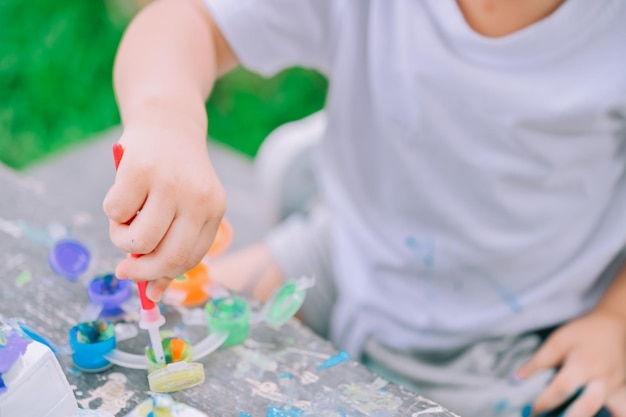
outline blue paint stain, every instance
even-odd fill
[[[406,246],[410,248],[414,248],[418,247],[418,243],[414,236],[410,236],[406,238],[405,241]]]
[[[532,404],[528,404],[522,408],[521,413],[521,417],[530,417],[532,410]]]
[[[484,281],[511,310],[515,313],[521,313],[523,309],[521,305],[514,295],[509,291],[499,282],[491,276],[487,275],[466,263],[465,268],[471,270],[482,278]],[[426,268],[427,272],[433,268],[435,261],[435,245],[433,240],[420,241],[413,236],[407,236],[405,239],[405,246],[419,256],[422,263]],[[463,283],[458,282],[453,284],[455,290],[459,292],[463,291],[464,287]],[[458,261],[464,261],[456,257]]]
[[[410,236],[405,239],[405,245],[420,258],[421,262],[426,269],[430,269],[434,266],[435,260],[435,245],[432,240],[428,240],[424,242],[418,241],[414,236]]]
[[[340,408],[339,407],[336,411],[337,415],[340,417],[347,417],[347,414]]]
[[[30,338],[35,341],[39,342],[45,345],[51,349],[54,354],[57,354],[57,350],[53,344],[40,335],[35,331],[27,327],[23,324],[22,323],[18,323],[19,327],[23,332],[25,334]]]
[[[489,276],[483,274],[483,278],[492,289],[509,307],[514,313],[521,313],[523,309],[522,308],[517,299],[496,280]]]
[[[266,417],[297,417],[303,415],[303,410],[298,409],[294,408],[283,407],[279,407],[269,406],[267,412]]]
[[[241,411],[239,417],[251,417],[253,416],[245,412]]]
[[[287,372],[277,376],[278,379],[293,379],[293,374]]]
[[[500,413],[504,411],[508,408],[509,405],[507,400],[505,399],[500,399],[494,406],[494,410],[496,413]]]
[[[346,352],[342,350],[336,355],[328,359],[323,363],[317,367],[317,370],[322,370],[330,368],[340,364],[341,363],[349,359],[350,359],[350,355]]]

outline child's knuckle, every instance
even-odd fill
[[[188,259],[189,259],[187,255],[181,251],[176,251],[169,254],[164,260],[165,266],[167,270],[177,270],[186,266]]]
[[[153,250],[155,245],[148,239],[146,238],[137,238],[132,241],[132,250],[134,253],[145,254],[149,253]]]

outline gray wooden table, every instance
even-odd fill
[[[199,409],[211,416],[255,417],[308,416],[382,416],[441,417],[454,415],[436,404],[401,388],[378,377],[354,360],[332,362],[338,352],[331,344],[323,340],[296,320],[292,320],[279,330],[260,324],[252,327],[249,339],[243,345],[220,349],[202,360],[205,367],[206,381],[199,386],[172,394],[174,398]],[[19,318],[51,342],[60,346],[67,344],[68,330],[76,324],[88,301],[84,282],[72,283],[52,273],[47,260],[48,252],[55,239],[64,232],[80,240],[91,249],[93,256],[89,277],[112,271],[116,262],[123,256],[109,243],[106,219],[99,213],[73,213],[71,201],[57,201],[33,184],[25,183],[13,173],[0,167],[0,318]],[[117,416],[123,416],[151,395],[145,371],[131,370],[115,366],[102,373],[90,374],[79,371],[74,367],[70,355],[59,355],[59,359],[81,407],[108,411]],[[166,313],[167,322],[165,329],[180,335],[194,343],[206,335],[206,326],[186,326],[181,323],[179,310],[169,309]],[[148,340],[144,331],[140,330],[137,337],[118,343],[118,347],[130,353],[141,353]]]

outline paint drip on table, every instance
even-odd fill
[[[0,394],[6,392],[7,388],[2,378],[2,375],[8,372],[16,365],[18,361],[25,353],[30,341],[27,339],[22,337],[14,331],[8,330],[0,326]]]
[[[160,394],[146,400],[139,405],[130,413],[125,416],[128,417],[208,417],[207,415],[192,407],[180,402],[175,401],[170,395]]]

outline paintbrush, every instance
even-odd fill
[[[141,305],[141,319],[139,323],[140,327],[148,331],[156,362],[161,365],[165,365],[165,358],[162,343],[160,336],[159,329],[165,322],[164,318],[161,314],[157,305],[147,297],[146,293],[148,281],[137,282],[138,292]],[[116,171],[117,170],[123,156],[124,150],[121,144],[117,143],[113,145],[113,153]],[[143,255],[137,254],[130,254],[134,258],[138,258]]]

